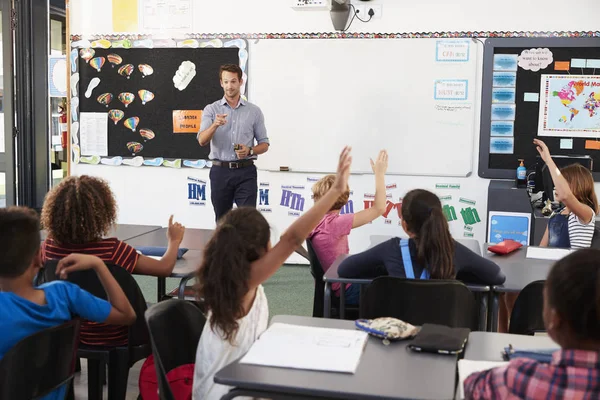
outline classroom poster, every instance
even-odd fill
[[[488,235],[487,242],[490,243],[496,244],[508,239],[516,241],[524,245],[529,245],[530,230],[531,214],[527,213],[515,213],[495,211],[489,211],[488,230]]]
[[[594,75],[541,75],[541,90],[538,135],[543,136],[596,138],[600,136],[600,76]]]

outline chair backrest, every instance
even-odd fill
[[[310,239],[306,239],[307,248],[309,257],[310,270],[315,282],[313,300],[313,317],[323,317],[324,301],[324,283],[323,279],[324,273],[323,268],[313,247]]]
[[[421,325],[425,323],[431,323],[455,327],[462,327],[476,330],[478,325],[477,308],[473,293],[462,283],[454,280],[419,280],[390,277],[385,276],[377,278],[365,288],[360,304],[360,318],[369,319],[383,317],[394,317],[415,325]]]
[[[595,223],[595,227],[592,239],[591,245],[590,247],[594,249],[600,249],[600,216],[598,216]]]
[[[79,338],[79,328],[80,324],[77,318],[61,325],[40,331],[21,340],[7,352],[0,362],[0,399],[35,399],[40,398],[67,383],[73,378],[75,370],[75,360]]]
[[[206,321],[205,317],[197,306],[190,302],[177,299],[172,299],[161,302],[150,307],[144,314],[149,332],[159,386],[159,396],[161,400],[174,400],[166,375],[170,371],[177,367],[182,365],[195,363],[196,349]]]
[[[135,323],[128,328],[128,345],[133,346],[143,345],[149,343],[149,339],[147,327],[144,318],[144,314],[147,308],[145,299],[137,283],[133,277],[128,271],[121,267],[116,265],[107,263],[106,265],[109,270],[122,289],[132,306],[137,316]],[[73,283],[95,296],[102,299],[107,299],[107,295],[96,273],[90,269],[83,271],[77,271],[69,274],[68,281]],[[43,278],[45,282],[51,281],[57,279],[55,271],[58,264],[58,260],[50,260],[44,263]]]
[[[532,335],[536,332],[545,331],[545,326],[543,320],[543,290],[545,281],[536,281],[529,284],[521,291],[516,300],[511,314],[509,328],[509,333],[527,335]]]

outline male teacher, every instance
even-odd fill
[[[249,206],[256,207],[257,195],[257,172],[254,161],[258,155],[266,152],[269,148],[269,144],[263,114],[259,107],[246,101],[241,98],[240,88],[243,82],[241,68],[234,64],[228,64],[220,67],[219,73],[220,83],[224,91],[224,98],[206,106],[203,112],[200,130],[197,136],[198,141],[202,147],[210,142],[211,149],[209,158],[213,161],[210,173],[211,191],[211,198],[217,221],[233,207],[234,200],[238,207]]]

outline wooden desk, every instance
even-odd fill
[[[505,284],[492,287],[492,297],[490,303],[490,320],[487,324],[494,333],[498,330],[499,297],[500,293],[513,292],[519,292],[530,283],[536,281],[546,279],[555,261],[538,259],[526,258],[527,250],[528,246],[525,246],[507,255],[497,255],[486,250],[491,245],[486,243],[484,257],[489,259],[497,264],[505,275],[506,279]]]
[[[388,346],[383,345],[382,340],[370,336],[355,374],[330,373],[242,364],[235,362],[217,372],[214,379],[216,383],[235,387],[223,399],[232,399],[238,396],[245,396],[267,398],[306,399],[313,398],[326,399],[423,399],[449,399],[454,397],[457,356],[419,353],[409,351],[406,347],[410,341],[393,342]],[[271,323],[277,322],[300,325],[344,329],[355,329],[354,323],[350,321],[306,317],[286,316],[275,316]]]

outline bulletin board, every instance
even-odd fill
[[[200,126],[202,111],[205,106],[221,98],[223,94],[218,75],[219,67],[224,64],[237,64],[241,66],[246,79],[247,43],[240,39],[228,41],[187,39],[183,40],[154,40],[146,38],[142,40],[121,39],[117,40],[97,39],[93,41],[77,40],[73,42],[71,54],[71,130],[73,161],[94,164],[116,165],[184,167],[204,168],[210,165],[208,161],[210,146],[199,146],[196,136]],[[243,95],[246,88],[244,79]]]
[[[532,142],[535,137],[545,141],[553,155],[590,155],[594,161],[594,180],[600,179],[600,38],[493,38],[485,40],[484,53],[481,112],[479,177],[501,179],[514,179],[519,159],[524,159],[527,169],[534,169],[538,154]]]

